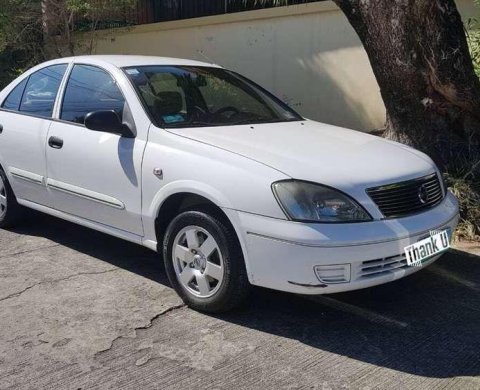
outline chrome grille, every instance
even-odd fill
[[[367,189],[367,193],[379,208],[383,215],[388,218],[405,216],[416,213],[435,206],[443,200],[444,194],[438,177],[435,173],[421,178]]]

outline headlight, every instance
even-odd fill
[[[355,201],[347,195],[337,190],[321,185],[301,181],[289,180],[274,183],[272,186],[273,191],[282,208],[289,218],[296,221],[321,222],[360,222],[372,220],[371,216]]]

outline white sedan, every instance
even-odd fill
[[[35,67],[18,78],[0,93],[0,227],[12,226],[23,207],[35,209],[147,247],[162,254],[170,283],[186,303],[195,309],[216,312],[230,309],[243,302],[252,284],[299,294],[324,294],[364,288],[392,281],[410,274],[435,261],[442,252],[438,250],[423,254],[412,263],[405,250],[415,256],[414,244],[437,232],[448,238],[458,222],[458,202],[446,188],[438,170],[429,157],[415,150],[377,137],[305,119],[267,91],[238,74],[215,65],[181,59],[134,56],[87,56],[54,60]]]

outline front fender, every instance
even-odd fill
[[[232,208],[232,205],[226,196],[218,190],[207,184],[202,182],[191,180],[178,180],[167,184],[164,186],[157,192],[148,208],[147,217],[155,219],[161,207],[165,201],[167,199],[171,196],[180,193],[190,193],[201,196],[209,200],[213,203],[222,208]]]
[[[149,135],[149,141],[145,151],[142,169],[142,209],[146,246],[151,247],[156,246],[155,221],[161,206],[172,195],[178,193],[190,193],[204,197],[220,208],[236,210],[278,218],[286,217],[276,201],[271,190],[271,182],[287,178],[285,175],[260,163],[228,151],[172,134],[160,129],[152,128]],[[155,176],[152,172],[162,169],[162,177]]]

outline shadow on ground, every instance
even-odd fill
[[[310,299],[263,289],[254,289],[247,308],[215,317],[241,326],[296,340],[312,347],[342,355],[377,366],[426,377],[443,378],[480,375],[480,284],[480,257],[453,250],[427,269],[399,281],[365,290]],[[44,237],[75,250],[165,285],[169,284],[158,255],[143,248],[106,235],[53,218],[35,214],[28,225],[14,230],[18,233]]]

